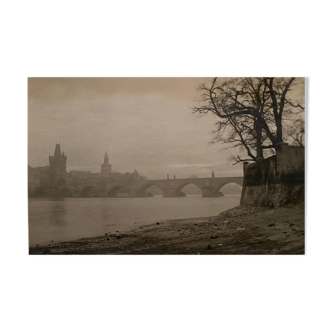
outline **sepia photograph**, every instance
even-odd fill
[[[75,78],[29,77],[28,82],[28,199],[29,221],[29,253],[33,255],[105,255],[109,254],[140,255],[282,255],[305,254],[305,225],[304,221],[305,189],[305,79],[300,77],[237,77],[187,78],[143,77]]]

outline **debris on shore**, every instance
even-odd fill
[[[116,235],[107,233],[103,236],[60,243],[52,243],[47,246],[36,246],[29,249],[30,254],[122,254],[146,254],[150,255],[157,254],[225,254],[304,254],[305,231],[304,226],[304,204],[300,205],[292,205],[276,208],[238,207],[225,211],[218,216],[212,217],[173,220],[162,223],[158,222],[150,225],[138,227],[121,234],[118,231]]]

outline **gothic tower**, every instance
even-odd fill
[[[66,167],[67,155],[66,157],[63,151],[61,154],[61,151],[60,144],[56,144],[54,155],[55,156],[49,156],[50,170],[50,186],[53,187],[57,187],[64,186],[66,183]]]
[[[109,164],[107,151],[106,150],[104,157],[104,162],[101,166],[101,176],[104,177],[111,177],[111,167],[113,167]]]

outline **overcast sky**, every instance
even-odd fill
[[[209,177],[213,169],[217,176],[242,175],[241,165],[232,166],[229,150],[222,150],[222,145],[211,145],[211,131],[216,120],[213,116],[199,117],[191,112],[190,108],[199,97],[198,86],[209,79],[201,78],[28,78],[28,126],[29,150],[28,160],[30,167],[49,165],[48,158],[49,154],[53,155],[56,141],[60,141],[61,147],[67,155],[67,170],[89,170],[99,173],[105,150],[107,150],[113,170],[121,172],[133,172],[136,168],[139,173],[151,179],[166,178],[166,174],[175,175],[179,178],[194,175],[201,177]]]

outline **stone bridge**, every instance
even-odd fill
[[[218,178],[199,178],[177,179],[153,180],[145,180],[123,183],[119,182],[105,181],[98,182],[77,186],[69,186],[62,189],[63,196],[90,197],[98,196],[103,197],[119,197],[123,196],[134,197],[145,197],[148,188],[154,185],[161,189],[163,193],[163,197],[179,197],[184,195],[180,192],[187,184],[193,184],[200,188],[202,192],[202,197],[215,197],[220,196],[219,191],[223,186],[229,183],[235,183],[242,186],[243,182],[243,177],[222,177]]]

